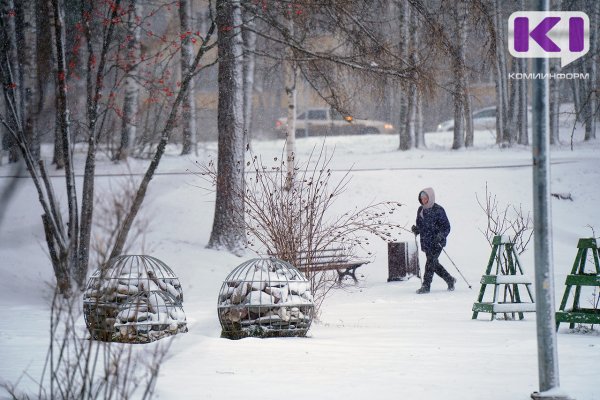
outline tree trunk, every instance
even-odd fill
[[[128,9],[127,26],[127,49],[124,88],[125,93],[123,103],[123,114],[121,130],[121,141],[120,146],[115,158],[118,160],[127,160],[131,147],[135,144],[137,129],[138,117],[137,117],[139,105],[138,102],[139,90],[140,88],[136,78],[139,60],[141,59],[141,47],[140,43],[141,31],[141,23],[139,19],[142,13],[142,6],[138,0],[129,0]]]
[[[76,270],[78,260],[77,256],[78,245],[79,225],[78,206],[73,163],[71,152],[70,121],[70,113],[67,101],[67,76],[65,50],[64,44],[65,40],[64,13],[64,6],[60,0],[52,0],[54,22],[57,74],[57,111],[58,127],[61,133],[63,157],[64,161],[67,198],[68,204],[68,229],[69,243],[67,264],[69,272]]]
[[[472,112],[472,103],[470,93],[468,86],[465,83],[464,94],[464,104],[465,126],[465,147],[474,147],[474,132]]]
[[[399,106],[398,124],[399,136],[399,150],[409,150],[412,146],[412,139],[411,134],[407,129],[409,116],[409,98],[410,96],[407,90],[401,87],[398,93],[400,97],[398,102]],[[401,23],[400,30],[400,38],[401,48],[400,52],[403,60],[409,60],[410,34],[410,4],[405,0],[399,8],[401,14],[400,19]]]
[[[494,0],[494,24],[495,36],[494,40],[495,54],[496,79],[497,119],[496,125],[497,129],[496,138],[496,144],[502,143],[505,136],[505,132],[508,128],[507,123],[507,110],[508,98],[507,91],[507,79],[506,60],[504,48],[505,43],[504,38],[504,21],[502,17],[502,8],[500,0]]]
[[[422,93],[418,89],[417,94],[417,107],[416,111],[417,115],[417,120],[415,140],[415,147],[420,148],[425,148],[426,144],[424,139],[424,135],[423,105]]]
[[[461,72],[462,83],[463,111],[465,123],[465,141],[464,143],[465,147],[472,147],[474,144],[474,131],[472,113],[472,104],[469,86],[467,71],[465,51],[469,29],[467,21],[468,16],[467,3],[461,3],[461,12],[459,15],[461,18],[462,28],[461,32],[462,36],[460,42],[462,49],[462,74]]]
[[[594,1],[592,9],[592,22],[590,25],[592,27],[590,38],[590,77],[588,107],[587,106],[588,111],[586,116],[585,135],[584,140],[588,141],[596,138],[596,117],[599,100],[598,77],[597,65],[599,61],[598,50],[599,46],[598,45],[599,36],[598,32],[600,21],[600,2]]]
[[[40,143],[37,122],[40,110],[39,108],[37,66],[37,5],[37,1],[23,1],[19,7],[20,23],[18,39],[17,38],[20,67],[21,79],[21,100],[22,104],[21,111],[24,124],[24,132],[27,145],[35,162],[40,159]]]
[[[9,118],[8,123],[15,126],[22,121],[20,91],[21,86],[17,47],[17,27],[16,18],[17,14],[13,0],[4,0],[0,10],[2,16],[6,39],[5,43],[0,43],[3,47],[3,53],[6,54],[6,61],[3,60],[5,68],[9,69],[10,82],[6,81],[4,90],[5,94],[5,106],[7,110],[6,114]],[[6,135],[5,141],[2,145],[8,150],[9,154],[8,162],[11,163],[19,161],[19,149],[17,144],[11,135]],[[7,91],[10,91],[10,98],[6,97]]]
[[[503,143],[508,146],[512,146],[512,144],[516,142],[516,116],[519,108],[518,99],[519,101],[518,90],[518,84],[514,81],[510,83],[510,87],[508,107],[507,114],[506,127],[504,133],[503,139]],[[517,59],[513,59],[511,67],[511,72],[514,73],[518,72],[518,64]]]
[[[104,87],[105,67],[108,54],[112,42],[115,23],[118,19],[118,13],[120,9],[120,0],[115,0],[112,9],[108,25],[103,32],[99,57],[96,59],[92,42],[92,37],[89,18],[85,18],[87,13],[91,14],[91,8],[86,10],[83,2],[82,7],[83,32],[86,38],[88,53],[88,58],[86,67],[87,73],[87,98],[86,102],[88,126],[88,145],[84,173],[81,204],[80,225],[77,254],[77,261],[72,272],[76,283],[83,289],[87,274],[94,205],[95,171],[98,136],[96,132],[98,117],[98,102],[101,98]],[[94,75],[94,67],[97,61],[97,69]]]
[[[197,155],[197,147],[195,111],[195,94],[193,82],[189,88],[184,99],[182,111],[183,145],[181,155],[186,155],[191,153],[193,148]],[[181,35],[183,38],[181,48],[181,75],[184,76],[190,68],[194,52],[193,50],[192,37],[193,33],[191,19],[191,0],[181,0],[179,10]]]
[[[529,115],[528,110],[528,85],[527,80],[524,79],[519,81],[519,110],[517,116],[517,123],[519,134],[518,143],[522,145],[529,145],[528,128],[528,119]],[[518,59],[519,65],[519,71],[523,73],[528,73],[528,67],[527,60],[523,58]]]
[[[244,149],[245,141],[243,127],[243,75],[242,58],[243,46],[241,34],[241,26],[242,22],[240,4],[240,0],[216,0],[216,19],[219,36],[218,43],[219,71],[218,84],[219,89],[218,112],[218,177],[216,189],[216,200],[214,220],[208,247],[216,249],[226,249],[236,254],[241,255],[245,249],[246,237],[244,226]]]
[[[410,83],[408,91],[408,99],[406,121],[406,126],[405,130],[408,144],[409,142],[411,147],[414,142],[415,147],[418,147],[418,140],[416,130],[417,121],[418,91],[416,80],[416,75],[414,72],[412,76],[415,81]],[[418,29],[417,24],[417,17],[416,12],[411,12],[409,17],[410,23],[410,33],[408,41],[410,55],[409,56],[410,64],[416,68],[418,64],[418,58],[415,50],[417,47],[417,33]]]
[[[294,54],[291,47],[286,47],[286,58],[284,61],[284,80],[287,103],[286,146],[286,155],[287,169],[286,188],[290,188],[292,184],[293,175],[295,164],[296,142],[296,128],[297,106],[297,91],[296,87],[298,76],[298,68],[294,60]],[[294,22],[290,17],[288,24],[289,35],[293,37],[294,31]],[[308,124],[305,128],[308,135]]]
[[[571,80],[570,82],[571,86],[574,109],[576,114],[575,117],[575,121],[578,122],[582,122],[581,109],[580,84],[578,80]]]
[[[247,141],[246,148],[249,148],[252,138],[252,120],[253,100],[254,88],[255,66],[256,34],[254,30],[256,26],[253,13],[246,10],[243,12],[244,20],[242,31],[244,46],[244,62],[243,66],[244,84],[244,131]]]
[[[464,104],[466,97],[466,63],[465,56],[466,34],[466,6],[462,1],[455,4],[452,10],[455,24],[455,41],[453,51],[453,68],[455,84],[453,97],[454,99],[454,135],[452,149],[459,149],[464,147],[465,134],[464,130],[465,110]]]
[[[54,77],[54,105],[56,110],[59,109],[58,84],[59,86],[58,77],[56,47],[56,35],[53,0],[46,0],[44,3],[44,8],[48,15],[49,35],[51,44],[49,47],[49,56],[51,65],[52,73]],[[53,159],[52,163],[56,166],[57,169],[63,169],[65,166],[62,138],[62,134],[60,126],[60,116],[57,111],[55,115]]]
[[[551,145],[559,144],[559,121],[560,99],[560,91],[559,93],[560,80],[550,78],[549,83],[549,137]],[[550,74],[556,74],[560,69],[558,63],[560,61],[549,59],[550,67]]]

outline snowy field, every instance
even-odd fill
[[[352,167],[350,187],[335,205],[340,212],[376,201],[393,200],[403,204],[394,221],[410,227],[415,219],[418,191],[431,185],[436,191],[436,200],[445,208],[453,228],[446,249],[474,289],[470,290],[444,255],[439,259],[458,280],[456,292],[448,292],[442,279],[434,277],[431,294],[417,296],[418,278],[387,284],[387,248],[384,242],[373,242],[374,261],[359,269],[360,283],[345,290],[337,290],[325,301],[319,323],[314,323],[306,338],[246,339],[235,341],[221,339],[216,310],[218,292],[225,276],[245,259],[205,248],[212,224],[214,195],[196,187],[203,184],[193,175],[195,158],[182,158],[167,154],[151,184],[142,215],[152,221],[145,243],[151,254],[170,265],[182,281],[189,332],[178,336],[171,347],[171,356],[162,367],[157,392],[160,399],[433,399],[457,400],[468,399],[504,400],[527,399],[538,387],[535,314],[527,313],[524,321],[489,321],[489,314],[481,313],[478,320],[471,320],[471,310],[491,250],[481,231],[487,221],[475,197],[484,198],[486,184],[502,204],[521,204],[526,211],[532,208],[531,148],[499,149],[488,132],[478,132],[475,149],[448,151],[451,133],[427,133],[428,150],[397,151],[397,136],[334,137],[326,140],[327,149],[334,151],[334,179]],[[6,211],[0,235],[0,380],[15,382],[25,372],[34,379],[40,376],[48,341],[48,284],[53,278],[40,221],[41,208],[30,181],[23,179]],[[556,306],[563,296],[565,276],[572,268],[578,238],[592,236],[591,225],[600,232],[600,141],[583,145],[578,129],[574,151],[566,144],[552,149],[552,192],[571,193],[573,201],[552,199]],[[600,330],[586,334],[570,332],[564,323],[558,333],[561,388],[578,400],[600,400]],[[99,163],[98,191],[109,190],[123,177],[115,176],[124,171],[142,172],[146,162],[135,160],[127,168],[104,161]],[[283,141],[254,142],[254,151],[266,159],[281,156]],[[322,138],[310,138],[297,141],[300,160],[321,143]],[[521,259],[527,275],[534,277],[532,244]],[[216,143],[201,145],[199,161],[215,157]],[[36,385],[25,375],[18,386],[26,390]],[[565,129],[560,140],[568,144],[571,131]],[[0,176],[11,175],[10,167],[1,166]],[[63,179],[56,175],[55,187],[63,186]],[[136,351],[151,349],[153,345],[137,346]],[[78,154],[78,163],[83,163],[84,154]],[[0,189],[9,181],[0,178]],[[414,241],[412,235],[405,235],[405,241]]]

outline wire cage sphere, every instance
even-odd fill
[[[269,258],[258,258],[247,261],[235,268],[226,278],[221,287],[218,299],[218,315],[222,330],[222,337],[233,339],[248,337],[297,336],[305,336],[311,325],[314,313],[314,306],[312,294],[310,290],[310,284],[300,271],[286,261],[271,257]]]
[[[126,342],[146,343],[179,333],[187,332],[187,327],[185,314],[181,305],[171,293],[160,291],[152,291],[148,292],[142,292],[130,298],[127,302],[120,306],[114,326],[116,332],[113,337],[117,336],[119,339],[114,341]]]
[[[119,341],[143,343],[166,336],[157,334],[147,335],[144,327],[150,326],[155,331],[157,326],[170,325],[164,330],[170,334],[187,331],[185,316],[182,309],[183,293],[179,280],[172,270],[163,262],[151,256],[139,255],[123,255],[113,258],[93,272],[88,281],[84,292],[83,307],[86,325],[93,339],[107,341]],[[174,332],[170,327],[171,323],[163,323],[169,309],[177,309],[176,314],[179,328]],[[138,338],[130,334],[134,325],[142,327]],[[128,334],[122,335],[124,323]]]

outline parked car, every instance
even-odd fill
[[[473,130],[489,130],[496,131],[496,106],[491,106],[473,112]],[[437,131],[453,131],[454,127],[454,119],[440,123],[437,127]],[[531,107],[528,107],[528,124],[531,125]]]
[[[395,133],[393,125],[387,122],[367,119],[356,119],[350,116],[345,116],[333,109],[329,108],[311,108],[297,115],[296,126],[296,137],[344,135],[375,134],[382,134]],[[277,119],[275,128],[278,133],[283,136],[286,134],[287,117]]]
[[[478,130],[495,130],[496,126],[496,106],[488,107],[473,112],[473,129]],[[437,128],[437,131],[453,131],[454,127],[454,119],[440,123]]]

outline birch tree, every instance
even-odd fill
[[[140,0],[129,0],[127,6],[126,38],[127,52],[125,57],[126,61],[125,70],[123,109],[120,146],[117,152],[116,160],[126,160],[136,139],[138,120],[138,114],[139,104],[138,100],[140,88],[137,75],[141,56],[141,18],[143,7]]]
[[[402,88],[398,91],[399,99],[398,129],[399,131],[399,150],[408,150],[413,146],[414,128],[414,114],[413,110],[409,110],[410,104],[410,90],[403,90]],[[406,1],[402,1],[401,5],[398,9],[400,14],[399,16],[400,22],[400,36],[399,40],[400,46],[400,52],[402,59],[407,60],[410,56],[410,43],[411,31],[410,33],[411,9],[410,4]],[[413,127],[413,131],[408,131],[411,126]],[[412,125],[411,124],[412,117]]]
[[[451,11],[454,25],[454,35],[455,40],[452,51],[452,68],[455,85],[453,89],[454,109],[454,117],[453,140],[452,149],[459,149],[465,146],[465,127],[466,111],[465,106],[468,95],[467,90],[466,63],[465,53],[466,39],[466,5],[463,0],[454,4]]]
[[[508,89],[505,45],[504,20],[502,10],[502,2],[499,0],[494,0],[492,13],[493,19],[494,33],[493,42],[494,48],[493,55],[495,63],[496,99],[496,143],[500,144],[504,142],[504,137],[509,136],[504,132],[508,129],[507,124],[508,93]]]
[[[294,54],[291,47],[287,47],[285,51],[286,55],[284,62],[284,74],[285,90],[287,102],[286,147],[287,176],[286,187],[289,188],[292,184],[291,180],[294,173],[296,146],[296,129],[297,107],[297,95],[298,67],[294,59]],[[288,30],[287,34],[288,38],[294,36],[294,22],[291,16],[287,21]]]
[[[426,147],[424,138],[423,117],[423,93],[416,81],[411,83],[411,88],[414,92],[414,100],[413,98],[415,123],[414,134],[414,148],[422,148]],[[421,60],[420,55],[422,47],[421,42],[422,33],[421,32],[421,23],[417,12],[413,10],[411,13],[411,25],[412,45],[413,49],[411,53],[410,60],[412,65],[421,65]]]
[[[251,144],[252,128],[253,99],[254,89],[255,65],[255,53],[257,41],[255,30],[256,30],[255,13],[245,8],[242,10],[243,22],[242,32],[244,48],[243,57],[244,97],[243,115],[244,123],[244,130],[247,141],[247,146]]]
[[[181,76],[185,76],[191,65],[194,53],[192,39],[192,22],[191,24],[192,15],[191,6],[192,0],[180,0],[179,14],[180,24],[180,29],[182,41],[181,46],[181,59],[180,63],[181,71]],[[183,145],[181,155],[185,155],[190,154],[193,150],[197,153],[197,137],[195,113],[195,95],[194,86],[192,83],[186,93],[183,103],[182,117],[183,141]]]
[[[407,99],[407,106],[405,130],[406,142],[411,146],[418,147],[420,138],[417,135],[417,124],[418,92],[418,88],[415,80],[414,80],[408,84]],[[408,60],[410,60],[410,64],[415,65],[418,63],[417,48],[417,21],[416,12],[411,11],[409,15],[409,35],[407,39],[407,47],[408,49],[406,55]],[[407,10],[411,10],[408,2],[405,2]]]

